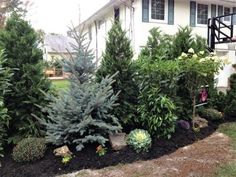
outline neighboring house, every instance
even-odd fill
[[[70,55],[73,54],[73,49],[71,45],[75,43],[75,41],[71,38],[70,37],[59,34],[45,34],[43,40],[43,46],[44,60],[52,63],[56,63],[57,61],[58,60],[70,58]],[[54,67],[53,68],[49,68],[45,71],[46,75],[51,76],[60,76],[64,73],[62,73],[62,68],[58,68]]]
[[[64,58],[69,57],[69,53],[67,52],[73,53],[73,50],[71,44],[75,43],[73,42],[75,41],[71,38],[70,37],[59,34],[45,34],[44,37],[43,44],[44,60],[49,61],[51,61],[56,59],[60,59]]]
[[[96,59],[99,60],[105,48],[105,43],[106,35],[110,28],[114,19],[119,19],[123,28],[127,31],[127,35],[131,40],[135,56],[137,56],[142,48],[146,43],[149,34],[149,30],[154,27],[158,27],[165,33],[173,35],[178,31],[178,26],[192,26],[193,32],[203,37],[207,38],[207,24],[208,18],[216,16],[224,15],[236,12],[236,0],[199,0],[195,1],[189,0],[110,0],[107,4],[82,23],[79,27],[84,26],[84,32],[87,32],[89,40],[91,40],[91,47],[95,52]],[[232,62],[235,62],[235,48],[233,58],[228,51],[227,45],[217,45],[219,55],[230,55]],[[223,79],[220,79],[218,87],[227,87],[227,80],[223,74]],[[228,17],[223,19],[226,23],[232,20]],[[234,71],[227,69],[227,76]],[[236,25],[236,19],[232,22]]]

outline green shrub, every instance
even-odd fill
[[[177,117],[176,118],[175,112],[176,108],[174,104],[170,99],[165,96],[161,96],[160,94],[160,90],[158,88],[150,87],[152,88],[148,87],[143,89],[139,98],[140,102],[140,103],[138,107],[138,112],[140,113],[140,117],[139,119],[140,123],[144,129],[145,129],[153,136],[168,138],[170,138],[172,133],[175,131],[175,125]]]
[[[236,117],[236,73],[235,73],[231,75],[229,79],[230,90],[227,92],[226,101],[226,106],[224,112],[227,118],[228,117]]]
[[[204,118],[212,120],[222,120],[223,118],[223,114],[217,110],[213,108],[209,108],[205,109],[203,108],[199,110],[199,115]]]
[[[45,153],[46,149],[46,143],[45,139],[41,138],[26,138],[22,140],[14,147],[12,157],[13,155],[13,159],[17,162],[28,162],[37,160],[43,157]]]
[[[145,130],[140,129],[136,129],[132,131],[131,131],[127,138],[127,144],[131,146],[136,152],[146,151],[146,153],[151,146],[152,142],[152,141],[149,133]]]
[[[3,66],[3,65],[6,61],[4,58],[4,52],[2,49],[0,52],[0,157],[3,156],[3,147],[6,143],[6,140],[8,136],[7,131],[10,119],[10,116],[8,115],[8,111],[4,103],[4,99],[5,95],[9,90],[8,91],[9,83],[9,79],[11,78],[12,74],[10,69],[6,67]]]

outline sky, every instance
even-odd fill
[[[35,29],[41,29],[45,31],[47,33],[51,33],[66,34],[67,29],[68,31],[68,26],[71,26],[72,22],[75,26],[79,24],[79,17],[81,13],[81,21],[85,20],[87,18],[93,14],[95,12],[106,4],[109,0],[22,0],[23,2],[30,1],[28,4],[27,8],[28,12],[26,18],[32,25]]]

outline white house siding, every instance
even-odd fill
[[[105,41],[107,34],[111,27],[112,23],[114,20],[114,8],[120,7],[120,21],[122,25],[123,29],[127,30],[127,35],[131,40],[135,56],[136,59],[140,51],[147,41],[150,29],[154,27],[159,27],[164,33],[172,35],[178,31],[179,26],[190,26],[190,0],[174,0],[174,25],[169,25],[167,21],[157,22],[150,20],[147,22],[142,22],[142,0],[134,0],[133,4],[134,12],[132,12],[132,8],[130,8],[131,0],[126,1],[119,1],[113,6],[103,10],[107,12],[102,12],[96,13],[98,17],[94,17],[93,21],[87,21],[85,31],[88,31],[89,26],[93,27],[92,28],[92,35],[91,48],[95,50],[96,57],[99,62],[103,51],[105,50]],[[211,4],[217,5],[216,11],[218,11],[218,5],[222,5],[226,7],[230,7],[232,13],[232,8],[236,7],[236,3],[231,2],[227,2],[223,0],[197,0],[194,2],[208,5],[208,17],[211,18]],[[219,77],[219,87],[227,87],[228,83],[227,79],[230,73],[232,73],[232,66],[227,66],[221,73]],[[196,26],[192,28],[194,33],[206,38],[207,38],[207,25],[200,25],[196,24]],[[226,44],[222,45],[217,45],[216,48],[222,49],[223,47],[225,55],[229,56],[231,61],[235,61],[235,55],[229,54],[227,45]],[[236,34],[236,26],[234,26],[234,34]],[[96,29],[95,22],[97,25],[97,35],[96,33]],[[102,20],[103,23],[99,25]],[[103,14],[99,16],[99,13]]]

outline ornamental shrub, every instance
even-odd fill
[[[227,117],[236,117],[236,75],[235,73],[231,75],[229,79],[230,90],[227,93],[226,99],[226,103],[227,107],[226,105],[224,112]]]
[[[223,120],[223,114],[217,110],[213,108],[203,108],[199,110],[198,113],[201,117],[212,120]]]
[[[13,159],[17,162],[29,162],[41,159],[44,156],[46,149],[47,148],[45,139],[41,138],[24,138],[26,139],[22,139],[13,149],[13,151],[12,155]]]
[[[127,139],[127,144],[129,145],[138,153],[142,151],[146,151],[146,153],[151,146],[152,142],[152,140],[149,133],[148,132],[148,131],[140,129],[136,129],[132,131],[131,131],[128,136]]]
[[[138,119],[143,128],[145,129],[153,136],[168,138],[170,138],[172,133],[175,131],[176,120],[177,118],[175,114],[175,112],[176,108],[174,104],[168,97],[164,96],[161,95],[160,90],[159,88],[151,87],[147,87],[142,90],[142,91],[139,97],[139,101],[140,101],[138,108],[138,112],[140,113],[140,118]]]
[[[6,61],[4,58],[4,52],[2,49],[0,52],[0,157],[3,156],[3,147],[6,143],[7,137],[7,131],[10,120],[10,116],[8,115],[8,111],[6,107],[4,102],[4,98],[5,94],[9,91],[8,89],[9,85],[9,81],[12,76],[12,73],[10,69],[3,66]]]
[[[108,139],[109,133],[114,133],[121,130],[121,126],[117,118],[113,113],[113,109],[116,105],[117,95],[113,93],[112,85],[115,81],[112,79],[116,76],[107,76],[98,83],[93,80],[93,75],[95,68],[94,56],[92,50],[88,50],[89,46],[85,37],[86,34],[79,33],[74,30],[72,34],[77,44],[73,45],[75,53],[71,54],[71,58],[68,60],[64,60],[64,70],[71,75],[69,79],[70,84],[69,88],[60,94],[59,97],[51,97],[51,102],[42,110],[48,113],[47,119],[41,119],[40,122],[46,127],[46,137],[47,141],[56,145],[72,144],[76,145],[77,152],[78,151],[82,150],[87,143],[97,143],[104,146]]]

